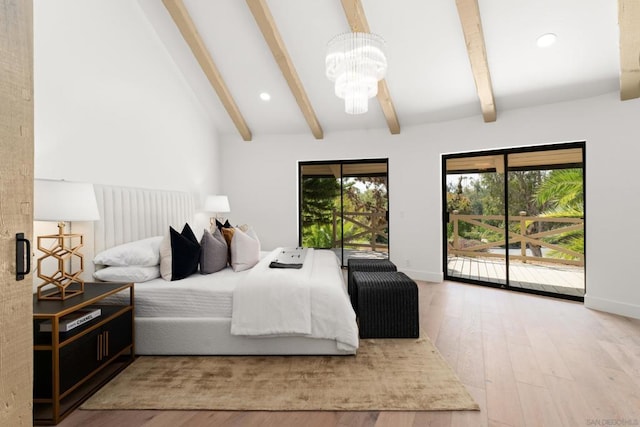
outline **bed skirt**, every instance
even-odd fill
[[[336,340],[312,338],[297,336],[263,338],[235,336],[230,334],[231,319],[219,318],[155,318],[137,317],[135,321],[135,348],[136,354],[143,355],[344,355],[355,354],[355,350],[351,352],[344,351],[337,349]]]

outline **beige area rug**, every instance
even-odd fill
[[[236,410],[260,410],[277,411],[310,410],[380,411],[479,410],[478,406],[428,338],[411,339],[361,340],[357,356],[142,356],[82,405],[81,409]]]

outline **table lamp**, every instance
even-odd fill
[[[93,185],[89,183],[36,179],[34,185],[34,220],[41,221],[58,221],[58,234],[39,236],[37,240],[37,248],[45,254],[37,260],[38,277],[44,281],[37,288],[38,300],[63,300],[84,293],[84,282],[80,277],[84,269],[84,259],[80,250],[83,246],[83,234],[65,234],[65,221],[94,221],[99,219],[99,213]],[[51,274],[46,274],[43,270],[43,262],[52,258],[57,266],[57,270]],[[79,260],[79,267],[75,272],[72,263],[73,258]],[[71,289],[66,289],[73,283],[79,284]]]
[[[226,213],[230,212],[230,207],[227,195],[209,195],[205,200],[204,211],[215,214],[210,219],[210,231],[213,231],[216,225],[217,213]]]

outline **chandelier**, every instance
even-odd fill
[[[360,32],[348,32],[336,36],[330,40],[327,46],[326,65],[326,75],[335,85],[335,95],[345,100],[345,112],[349,114],[362,114],[368,112],[368,99],[377,95],[378,89],[378,81],[384,78],[387,68],[387,62],[385,52],[385,41],[376,34]]]

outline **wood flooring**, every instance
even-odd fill
[[[419,282],[421,332],[430,338],[479,404],[482,411],[426,412],[240,412],[206,411],[89,411],[77,410],[61,423],[60,427],[83,426],[133,426],[156,427],[203,426],[299,426],[310,427],[341,426],[345,427],[462,426],[478,427],[533,426],[567,427],[586,426],[640,426],[640,321],[587,309],[582,304],[479,286],[447,282],[438,284]]]

